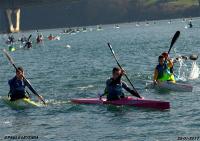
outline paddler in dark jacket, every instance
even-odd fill
[[[25,48],[29,48],[27,49],[32,48],[32,42],[31,41],[27,41],[24,47]]]
[[[100,98],[104,95],[107,95],[107,101],[118,100],[125,97],[124,92],[123,94],[123,89],[124,89],[133,95],[135,95],[137,98],[137,95],[134,90],[131,90],[126,83],[121,80],[121,78],[125,73],[125,71],[119,68],[115,67],[114,69],[113,67],[112,76],[113,74],[112,78],[109,78],[106,82],[106,87],[103,95],[101,95]]]
[[[26,45],[25,43],[24,48],[29,48],[27,49],[32,48],[32,41],[30,39],[32,35],[31,34],[27,40]]]
[[[33,93],[35,92],[31,86],[29,85],[28,85],[27,81],[25,81],[23,77],[24,75],[24,71],[22,67],[18,67],[16,71],[16,76],[12,78],[12,79],[8,81],[9,87],[10,85],[10,90],[9,94],[10,98],[10,101],[13,101],[24,98],[29,98],[26,96],[26,92],[25,87],[27,86]]]

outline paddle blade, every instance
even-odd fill
[[[171,43],[168,53],[169,54],[171,50],[171,49],[178,38],[180,34],[180,31],[177,31],[173,37]]]
[[[14,65],[14,62],[10,55],[8,53],[4,48],[3,51],[6,56],[12,65],[13,63]]]
[[[113,54],[114,56],[115,54],[115,53],[113,49],[112,48],[111,44],[110,43],[108,43],[107,42],[108,46]]]
[[[107,43],[109,48],[110,48],[110,50],[112,54],[113,55],[115,60],[120,68],[122,69],[121,65],[120,65],[118,60],[116,56],[115,55],[114,49],[113,51],[111,44],[110,46],[110,43]]]

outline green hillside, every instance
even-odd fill
[[[145,0],[145,5],[149,5],[160,4],[165,4],[174,5],[187,6],[191,6],[195,5],[195,6],[199,5],[200,0],[199,2],[199,0]]]

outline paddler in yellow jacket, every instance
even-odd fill
[[[170,81],[174,83],[176,82],[174,77],[173,70],[173,64],[172,59],[171,61],[168,57],[168,55],[165,51],[161,56],[158,57],[158,61],[159,63],[156,67],[154,71],[154,77],[153,79],[155,84],[159,83],[160,82],[166,81]]]
[[[168,53],[167,52],[163,52],[162,55],[163,56],[164,56],[165,61],[168,62],[169,66],[170,73],[171,73],[170,77],[171,77],[170,81],[174,81],[175,83],[175,80],[173,68],[174,64],[172,59],[170,59]]]

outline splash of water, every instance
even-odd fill
[[[199,68],[195,60],[192,64],[192,66],[189,77],[188,79],[193,80],[198,78],[199,76]]]
[[[57,105],[70,104],[72,102],[69,100],[60,100],[51,99],[44,101],[48,104],[46,105]]]
[[[186,77],[187,79],[186,75],[187,69],[186,71],[187,66],[181,58],[178,62],[179,62],[178,74],[177,79],[182,81],[186,81],[187,80]]]

